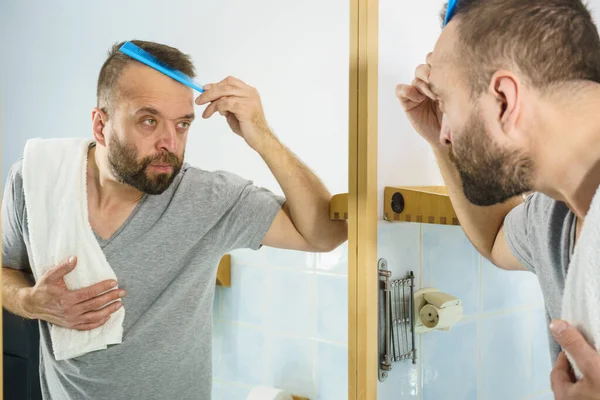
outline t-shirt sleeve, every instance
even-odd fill
[[[224,232],[223,236],[229,251],[241,248],[247,248],[255,250],[259,249],[276,216],[284,205],[285,199],[264,188],[253,185],[252,181],[246,180],[235,175],[228,173],[224,175],[230,193],[235,193],[235,199],[232,205],[225,214],[221,222],[221,228]]]
[[[536,272],[532,254],[530,240],[528,234],[528,228],[531,222],[531,212],[533,195],[529,195],[523,203],[513,209],[506,217],[504,223],[504,235],[508,246],[513,254],[525,268],[534,273]]]
[[[2,208],[2,266],[30,272],[31,270],[26,246],[23,235],[23,221],[25,213],[25,203],[22,176],[22,161],[18,161],[11,169],[8,175],[3,197]]]

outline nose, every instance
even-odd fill
[[[443,115],[440,133],[440,143],[444,146],[448,146],[452,144],[452,139],[451,130],[446,117],[447,116]]]
[[[174,126],[167,126],[160,132],[160,137],[157,143],[157,150],[162,151],[166,151],[170,153],[176,153],[177,145],[177,133]]]

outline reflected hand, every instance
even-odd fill
[[[105,324],[113,313],[122,307],[121,301],[117,301],[126,294],[123,289],[113,290],[117,283],[113,280],[107,280],[88,287],[75,290],[68,290],[63,277],[73,270],[77,264],[76,256],[70,259],[48,270],[33,287],[28,289],[25,299],[25,311],[34,319],[40,319],[65,328],[80,330],[92,330]]]
[[[242,137],[248,144],[253,149],[260,152],[260,148],[264,140],[273,136],[267,124],[258,90],[233,77],[228,77],[220,82],[203,86],[206,91],[196,99],[196,104],[200,105],[209,104],[203,113],[202,118],[209,118],[217,112],[226,117],[228,123],[233,132]]]
[[[557,341],[565,351],[569,353],[575,363],[583,375],[582,379],[577,381],[572,370],[568,359],[565,353],[561,351],[551,375],[552,388],[556,400],[580,400],[584,399],[591,400],[596,400],[600,399],[600,354],[589,344],[578,330],[567,323],[563,321],[553,321],[551,325],[553,335]]]
[[[442,113],[440,109],[437,97],[429,88],[429,77],[431,70],[430,64],[424,64],[417,67],[415,74],[415,78],[410,85],[401,84],[396,87],[396,94],[408,118],[416,131],[434,147],[440,147],[440,135],[442,120]],[[431,57],[431,52],[427,57]]]

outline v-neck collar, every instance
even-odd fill
[[[92,230],[97,240],[101,247],[101,248],[105,248],[107,246],[117,238],[126,228],[138,212],[141,207],[145,202],[148,196],[147,194],[144,194],[134,209],[123,223],[108,239],[103,239],[92,227]]]

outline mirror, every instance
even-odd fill
[[[268,125],[279,140],[317,175],[331,194],[348,192],[349,3],[340,1],[291,3],[266,0],[255,2],[232,0],[216,2],[175,0],[170,2],[115,2],[3,3],[0,7],[0,34],[6,39],[0,71],[3,187],[10,197],[11,168],[23,157],[26,142],[33,138],[72,138],[92,140],[105,129],[119,133],[126,120],[140,125],[138,138],[179,118],[183,108],[193,109],[197,117],[186,135],[185,162],[204,171],[228,171],[217,175],[196,171],[186,194],[160,206],[153,194],[138,200],[130,190],[130,209],[112,208],[114,218],[94,219],[92,210],[106,199],[90,205],[90,219],[97,239],[115,273],[121,289],[125,289],[123,343],[63,361],[53,359],[50,326],[44,323],[41,332],[43,376],[41,389],[37,378],[37,322],[18,319],[4,312],[4,388],[38,399],[40,389],[60,398],[82,394],[96,398],[110,394],[132,398],[183,398],[244,399],[259,385],[282,389],[300,398],[347,398],[348,306],[347,245],[341,245],[332,251],[304,252],[265,247],[257,251],[233,248],[261,244],[251,233],[273,206],[271,194],[265,207],[242,205],[248,180],[278,196],[296,192],[303,200],[292,207],[292,218],[304,219],[310,185],[298,191],[296,177],[281,172],[279,183],[269,167],[286,168],[296,162],[260,153],[231,129],[225,118],[217,113],[206,121],[200,117],[206,107],[167,101],[160,93],[171,93],[174,84],[139,66],[130,83],[154,75],[151,97],[158,103],[140,119],[111,120],[111,112],[95,112],[98,75],[114,43],[136,39],[166,44],[190,55],[196,70],[196,80],[202,84],[219,82],[231,75],[258,90]],[[221,255],[209,249],[231,249],[231,287],[214,287],[214,271]],[[19,257],[9,248],[17,237],[3,238],[4,264],[31,263],[31,243],[19,244]],[[155,172],[170,172],[169,158],[161,158]],[[13,217],[13,230],[29,229],[24,221]],[[111,162],[131,160],[124,151]],[[41,158],[30,165],[42,175]],[[231,217],[230,229],[218,230]],[[208,269],[197,284],[200,268]],[[185,129],[186,124],[176,124],[171,129]],[[178,146],[165,139],[161,146]],[[230,191],[220,190],[220,186],[236,187]],[[26,376],[32,385],[22,386]],[[277,154],[289,155],[282,147]],[[256,189],[251,195],[264,196]],[[286,244],[277,238],[280,248]]]
[[[557,348],[555,343],[549,343],[546,307],[536,275],[523,271],[508,271],[498,268],[478,253],[456,221],[435,157],[429,145],[414,130],[395,95],[396,84],[412,84],[417,66],[425,63],[427,54],[432,51],[441,31],[440,13],[445,3],[440,0],[415,3],[378,0],[379,11],[378,194],[379,198],[378,255],[380,273],[378,359],[380,366],[377,399],[384,400],[402,398],[443,399],[514,399],[521,398],[554,399],[550,388],[551,356]],[[561,299],[548,291],[545,296],[549,309],[560,310]],[[414,274],[414,292],[405,289],[403,281]],[[461,85],[458,81],[454,87],[446,81],[446,93],[457,94]],[[598,16],[599,1],[590,1],[589,6],[596,21]],[[541,282],[547,279],[549,273],[539,275]],[[569,230],[568,226],[561,223],[558,229]],[[560,311],[555,311],[553,317],[560,318]]]

